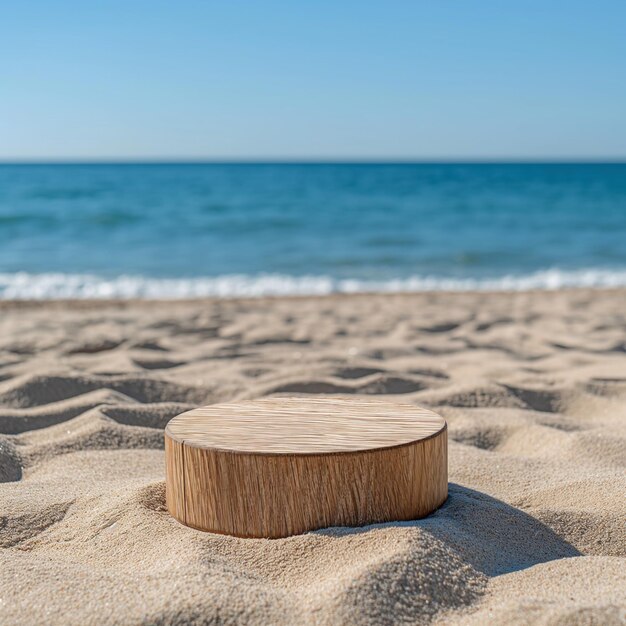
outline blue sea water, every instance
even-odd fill
[[[194,164],[0,164],[0,298],[105,297],[176,297],[322,293],[337,291],[406,291],[432,289],[512,289],[626,285],[626,164]]]

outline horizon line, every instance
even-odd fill
[[[58,158],[54,157],[12,158],[0,158],[0,165],[153,165],[174,165],[178,164],[217,165],[304,165],[308,164],[315,165],[385,165],[456,164],[460,165],[469,164],[626,164],[626,155],[621,157],[587,157],[583,156],[569,157],[560,156],[536,157],[497,156],[487,157],[282,157],[114,157],[76,157]]]

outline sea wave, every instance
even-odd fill
[[[251,297],[293,295],[324,295],[334,293],[453,291],[502,291],[553,290],[578,287],[593,288],[609,288],[626,286],[626,270],[591,269],[573,270],[548,269],[524,275],[508,275],[492,278],[446,278],[431,276],[415,276],[378,281],[333,278],[328,276],[295,276],[276,274],[244,275],[227,275],[212,277],[174,278],[157,278],[133,275],[124,275],[111,278],[85,274],[46,273],[39,274],[20,273],[0,273],[0,299],[8,300],[85,299],[181,299],[211,297]]]

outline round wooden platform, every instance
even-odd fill
[[[331,397],[317,398],[267,398],[253,401],[207,406],[184,413],[172,419],[165,430],[167,508],[182,523],[197,529],[246,537],[278,538],[330,526],[356,526],[378,522],[414,519],[425,516],[441,505],[447,497],[447,423],[435,413],[415,406],[375,400]]]

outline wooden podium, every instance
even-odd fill
[[[329,526],[359,526],[372,523],[414,519],[427,516],[447,499],[447,427],[444,419],[432,412],[412,405],[358,398],[332,397],[299,398],[272,398],[202,407],[172,418],[165,430],[167,508],[183,524],[201,530],[247,537],[279,538]]]

